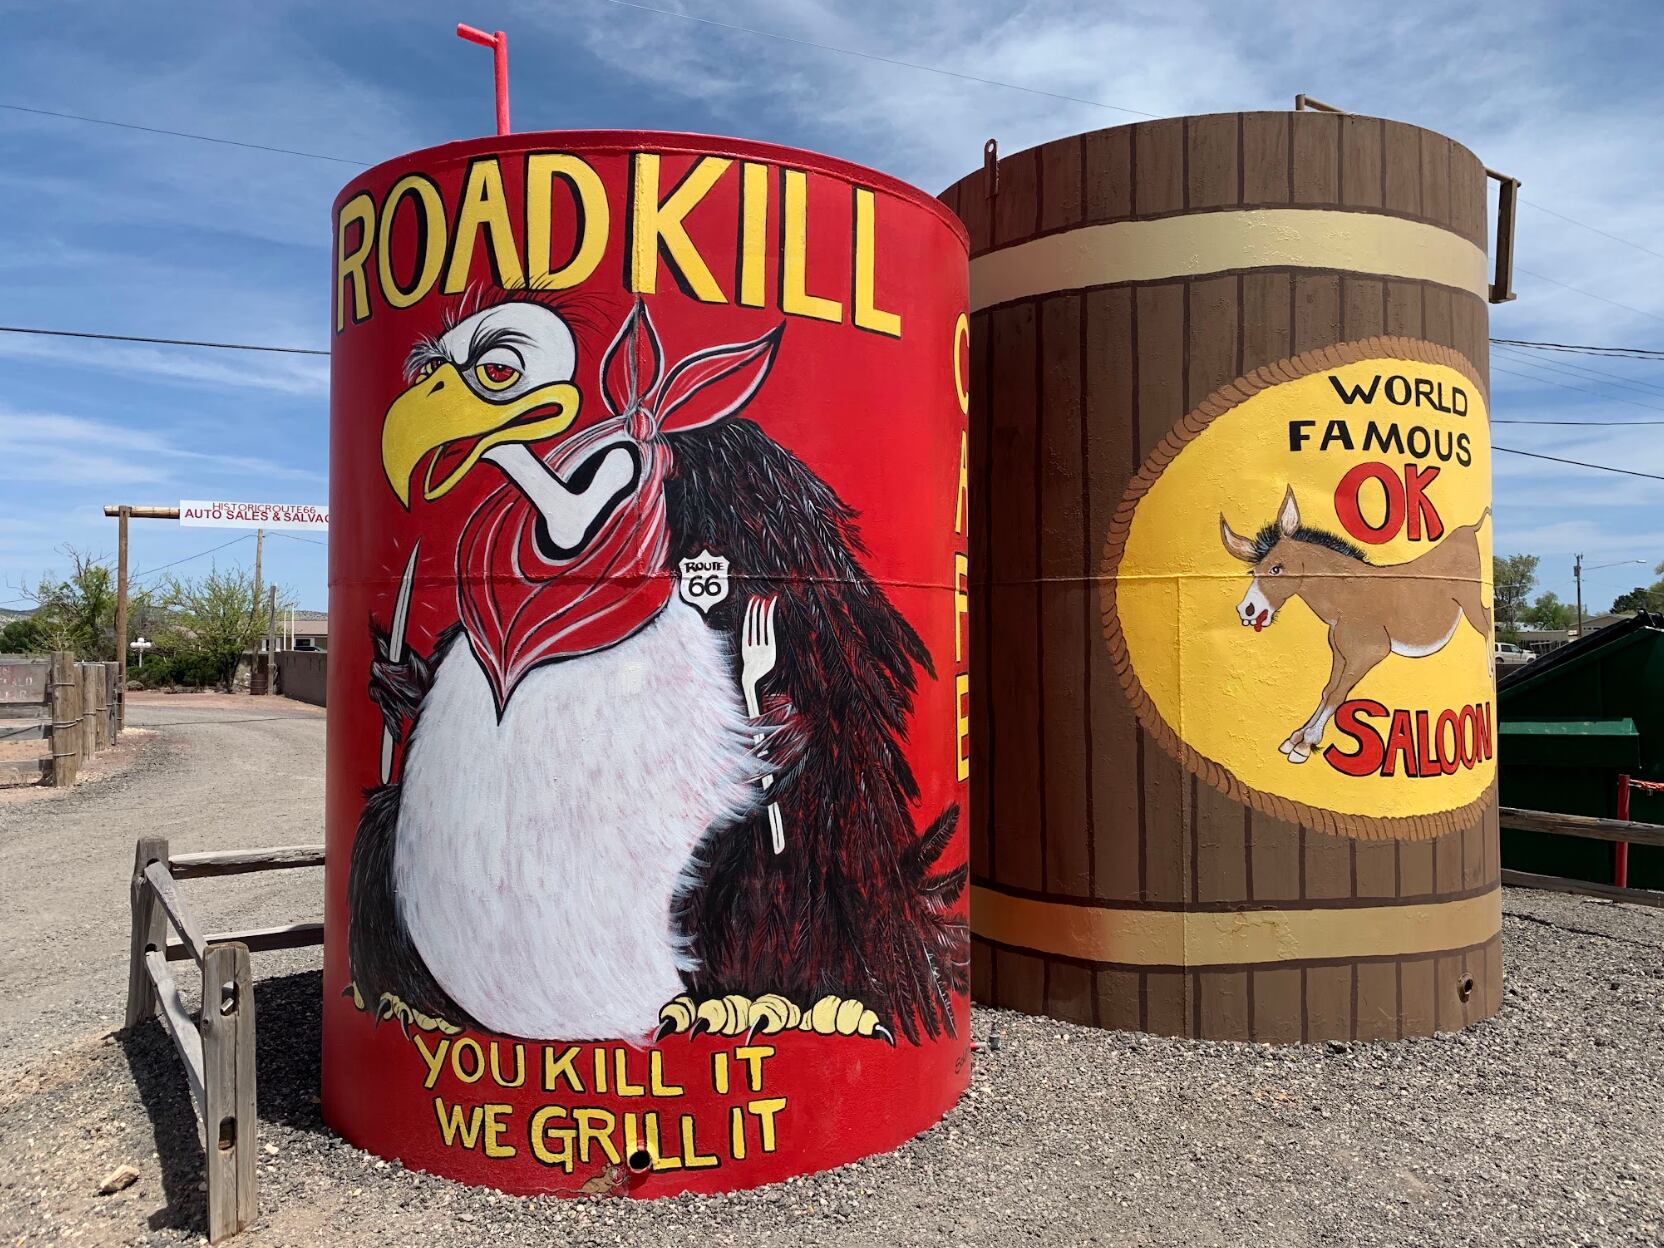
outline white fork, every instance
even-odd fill
[[[760,716],[758,685],[774,668],[777,656],[773,625],[778,598],[752,596],[748,602],[743,623],[741,651],[742,667],[742,686],[748,715],[755,720]],[[785,843],[782,814],[775,803],[766,803],[771,834],[773,852],[777,855],[783,852]],[[766,774],[761,777],[761,787],[766,792],[772,787],[773,775]],[[754,735],[754,745],[761,747],[766,736],[762,731]],[[759,748],[758,758],[766,758],[767,751]]]

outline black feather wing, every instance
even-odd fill
[[[953,996],[966,990],[968,931],[958,907],[965,869],[938,870],[960,813],[953,805],[918,835],[911,808],[920,793],[903,748],[919,670],[935,677],[926,646],[864,567],[855,514],[825,482],[749,420],[732,420],[673,440],[676,464],[666,485],[673,560],[710,551],[730,560],[730,595],[707,616],[707,624],[733,638],[734,678],[739,682],[739,633],[748,598],[775,595],[776,666],[761,686],[765,714],[788,704],[793,757],[768,794],[784,816],[785,852],[775,855],[763,811],[707,839],[697,884],[680,898],[675,918],[700,962],[689,989],[701,994],[778,992],[805,1004],[828,994],[861,1000],[911,1040],[954,1030]]]

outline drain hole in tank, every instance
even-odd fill
[[[1457,987],[1460,1000],[1466,1002],[1471,996],[1474,990],[1475,984],[1472,975],[1464,975],[1459,981]]]
[[[651,1168],[653,1160],[650,1153],[645,1149],[636,1149],[628,1154],[625,1160],[628,1168],[631,1172],[638,1174],[645,1173]]]

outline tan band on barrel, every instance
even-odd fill
[[[997,943],[1087,961],[1125,965],[1198,967],[1407,956],[1473,947],[1497,936],[1501,926],[1501,889],[1446,902],[1303,909],[1188,912],[1109,907],[1017,897],[986,886],[971,887],[972,926],[977,935]]]
[[[973,311],[1041,294],[1128,282],[1151,281],[1249,269],[1283,267],[1344,271],[1396,279],[1428,281],[1487,298],[1486,255],[1480,247],[1441,227],[1377,213],[1297,208],[1271,208],[1193,213],[1152,220],[1105,223],[1050,234],[984,254],[971,262],[971,307]]]

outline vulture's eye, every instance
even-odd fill
[[[476,377],[483,386],[490,390],[498,391],[508,388],[520,379],[521,374],[519,370],[506,363],[488,361],[478,365],[475,370]]]

